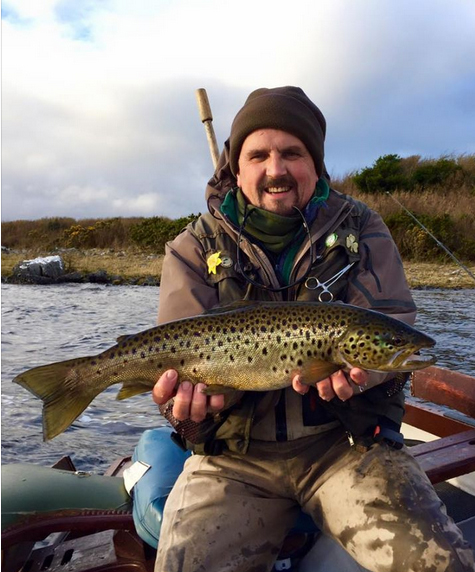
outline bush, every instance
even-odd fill
[[[94,221],[86,221],[81,224],[77,222],[64,230],[61,239],[61,244],[67,247],[82,248],[106,248],[115,247],[123,245],[127,237],[127,229],[124,228],[123,219],[118,217],[111,219],[105,219]]]
[[[423,189],[427,187],[444,184],[449,177],[455,175],[462,168],[453,160],[445,158],[441,158],[435,162],[424,162],[415,169],[411,179],[412,187],[417,186],[421,187]]]
[[[165,217],[154,217],[148,218],[141,222],[131,227],[130,232],[130,239],[142,248],[152,249],[158,253],[164,253],[166,242],[172,240],[191,222],[197,219],[199,215],[192,214],[187,217],[171,220]]]
[[[381,157],[376,160],[372,167],[363,169],[353,176],[353,181],[361,192],[366,193],[376,193],[391,192],[397,189],[407,188],[408,180],[403,170],[401,157],[395,154],[389,154]]]
[[[418,261],[429,261],[446,259],[447,254],[426,231],[419,226],[408,213],[398,213],[388,216],[385,220],[397,245],[401,255],[405,259],[410,259]],[[423,215],[417,215],[418,220],[446,247],[458,258],[471,260],[475,259],[475,240],[463,236],[452,218],[447,214],[437,216]]]

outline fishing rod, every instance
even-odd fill
[[[422,224],[402,203],[393,196],[390,192],[386,191],[386,194],[390,196],[420,227],[455,261],[475,282],[475,275],[459,260],[457,258],[451,251],[432,234],[427,227]]]

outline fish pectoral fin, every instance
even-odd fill
[[[310,361],[301,368],[301,383],[308,385],[313,385],[319,381],[325,379],[340,369],[342,368],[338,365],[327,361],[318,360],[316,361]]]
[[[206,385],[206,388],[201,391],[207,395],[230,394],[231,394],[236,392],[237,390],[228,386],[221,385],[217,384],[212,384],[210,385]]]
[[[141,394],[151,391],[153,384],[149,379],[145,379],[136,378],[124,381],[122,386],[117,395],[116,399],[121,400],[125,399]]]

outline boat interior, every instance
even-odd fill
[[[77,471],[69,456],[57,461],[53,468],[21,464],[6,465],[2,467],[2,571],[9,572],[67,571],[72,572],[147,572],[153,570],[155,555],[154,541],[150,542],[138,526],[133,504],[123,485],[123,473],[135,460],[131,457],[125,457],[114,463],[104,475],[92,475]],[[475,381],[473,377],[436,367],[432,367],[413,373],[407,402],[403,430],[406,442],[436,488],[449,513],[462,529],[467,540],[475,547]],[[289,535],[279,557],[283,562],[290,555],[304,555],[320,535],[316,530],[298,530]],[[61,505],[61,495],[57,493],[58,505],[54,506],[44,500],[62,488],[69,497],[74,489],[78,506]],[[35,494],[29,494],[31,480],[35,482]]]

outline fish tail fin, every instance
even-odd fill
[[[43,401],[43,437],[45,441],[50,440],[64,431],[78,418],[91,402],[102,390],[99,384],[96,393],[86,391],[84,382],[85,372],[81,373],[82,366],[90,362],[89,358],[79,358],[33,368],[17,376],[13,380]]]

